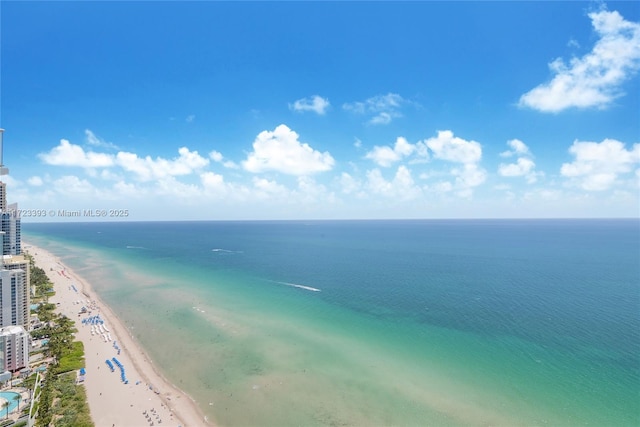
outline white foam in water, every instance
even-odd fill
[[[276,282],[278,283],[297,288],[311,291],[315,292],[319,292],[322,290],[308,286],[297,284],[285,282]]]
[[[210,251],[215,252],[232,253],[243,253],[243,251],[238,251],[230,250],[219,248],[215,248]]]
[[[146,249],[145,247],[139,246],[133,246],[127,245],[126,248],[129,249]]]

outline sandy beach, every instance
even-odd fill
[[[48,301],[58,305],[58,311],[76,322],[77,333],[76,338],[84,343],[86,366],[85,385],[91,414],[96,426],[138,427],[147,426],[206,426],[210,425],[191,398],[166,380],[155,368],[153,363],[137,343],[129,332],[109,308],[98,297],[87,282],[63,264],[52,254],[36,246],[25,244],[26,251],[34,257],[36,265],[43,269],[54,284],[55,295]],[[124,368],[127,384],[123,383],[121,370],[113,358]],[[114,371],[109,367],[105,360],[112,361]],[[79,315],[83,306],[88,312]]]

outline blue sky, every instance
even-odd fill
[[[328,2],[1,2],[1,125],[4,129],[4,159],[12,174],[4,177],[10,198],[22,208],[50,211],[84,209],[129,209],[129,220],[200,219],[556,217],[639,217],[640,165],[640,6],[634,2]],[[44,220],[63,220],[50,214]]]

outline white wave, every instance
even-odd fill
[[[145,247],[139,246],[135,246],[127,245],[126,248],[129,249],[146,249]]]

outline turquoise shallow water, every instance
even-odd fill
[[[640,228],[637,220],[480,221],[243,222],[24,224],[25,238],[55,253],[90,281],[131,330],[170,379],[193,396],[206,414],[227,425],[640,425]]]
[[[11,413],[13,411],[18,407],[19,401],[13,399],[20,394],[12,392],[0,392],[0,397],[1,401],[5,401],[9,403],[7,407],[2,409],[0,412],[0,417],[7,417],[7,413]]]

